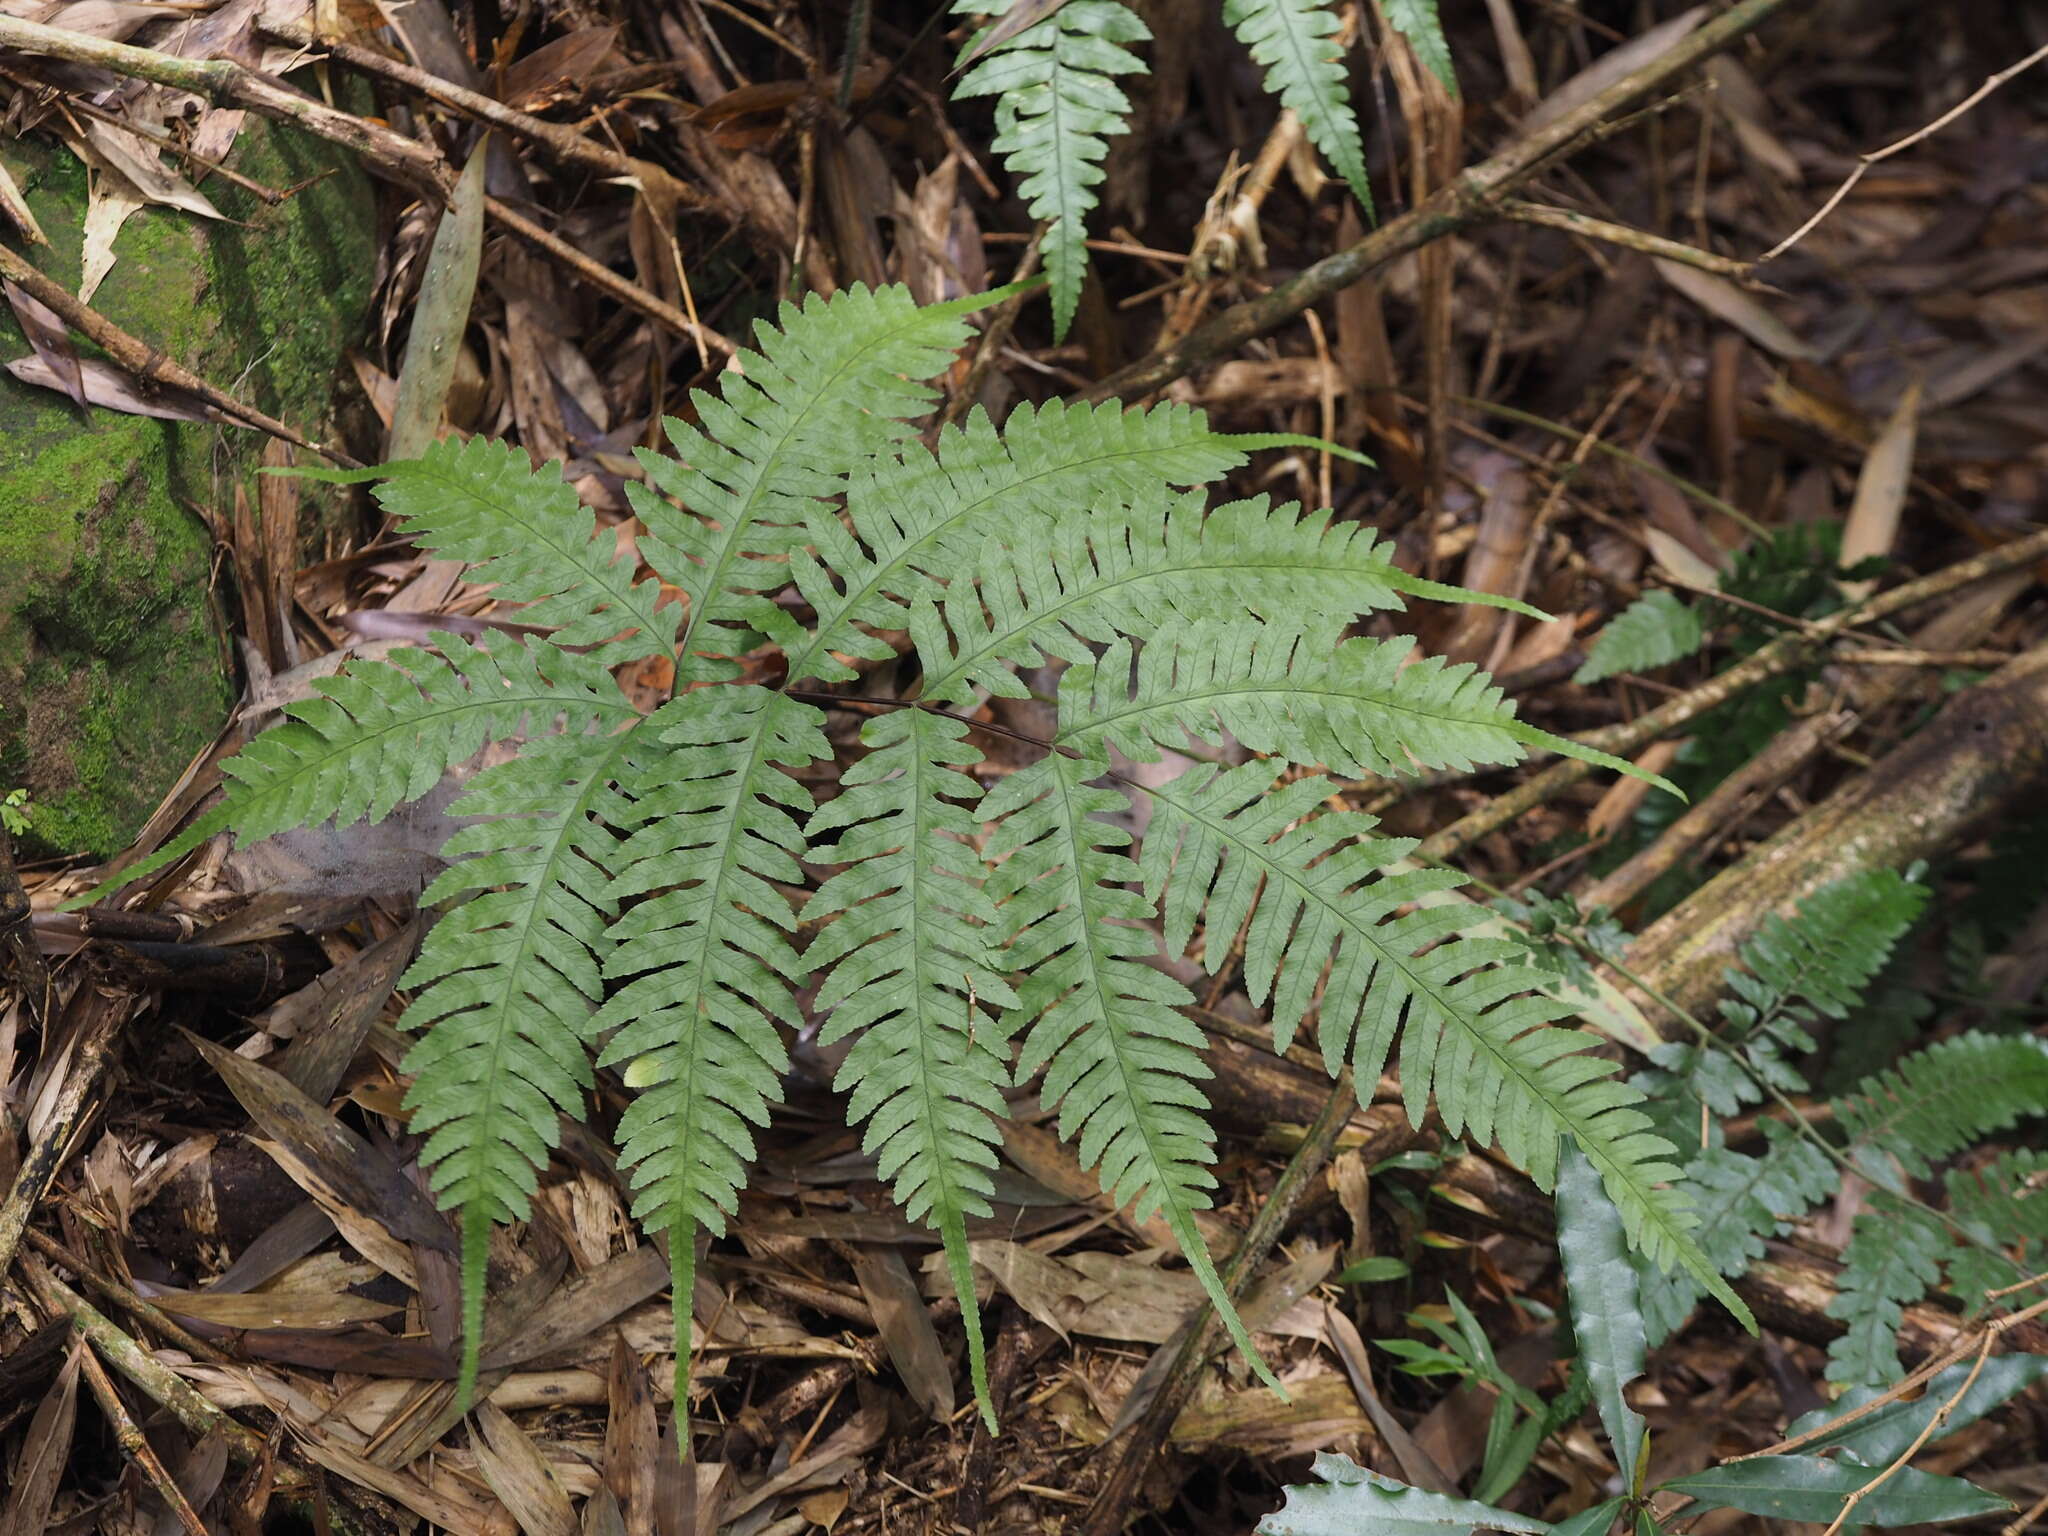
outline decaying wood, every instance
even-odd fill
[[[1629,950],[1627,966],[1661,997],[1698,1015],[1722,988],[1722,974],[1767,914],[1790,916],[1800,901],[1834,881],[1871,868],[1901,869],[1950,847],[1972,827],[2007,807],[2032,803],[2048,780],[2048,646],[2022,655],[1983,683],[1957,694],[1931,722],[1871,768],[1730,867],[1647,929]],[[1638,997],[1653,1018],[1664,1011],[1656,1001]],[[1665,1013],[1664,1023],[1674,1035],[1683,1027]]]

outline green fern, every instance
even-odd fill
[[[1031,216],[1044,224],[1043,252],[1052,292],[1055,340],[1065,340],[1086,278],[1086,220],[1097,204],[1108,139],[1126,131],[1131,106],[1115,77],[1145,73],[1146,65],[1130,46],[1150,40],[1149,28],[1119,0],[1066,0],[1027,25],[1014,26],[1008,18],[1024,14],[1032,0],[954,0],[953,13],[993,19],[963,46],[956,68],[965,71],[953,94],[997,97],[995,149],[1016,176]],[[1370,217],[1373,205],[1363,140],[1350,97],[1336,9],[1324,0],[1222,0],[1222,16],[1264,71],[1264,87],[1300,120],[1309,140],[1333,167]],[[1457,84],[1434,0],[1387,0],[1387,22],[1455,95]]]
[[[976,1395],[989,1407],[965,1223],[989,1210],[1004,1083],[1031,1080],[1114,1200],[1162,1218],[1248,1353],[1195,1222],[1216,1183],[1188,992],[1156,967],[1159,906],[1171,945],[1248,928],[1246,973],[1284,1045],[1316,1005],[1326,1061],[1375,1082],[1397,1039],[1411,1114],[1435,1100],[1452,1133],[1494,1142],[1549,1184],[1565,1135],[1586,1152],[1633,1243],[1736,1305],[1694,1240],[1667,1142],[1652,1134],[1640,1103],[1505,940],[1460,936],[1489,914],[1444,897],[1455,874],[1394,869],[1413,845],[1373,836],[1371,819],[1323,808],[1342,775],[1513,761],[1530,742],[1579,751],[1525,727],[1483,675],[1409,657],[1407,642],[1339,639],[1345,626],[1408,595],[1462,601],[1471,595],[1404,576],[1366,531],[1260,500],[1216,508],[1172,488],[1211,482],[1275,439],[1221,437],[1182,407],[1023,410],[1000,432],[980,415],[927,451],[911,431],[983,296],[919,310],[900,289],[791,306],[669,435],[682,459],[643,455],[640,554],[684,602],[659,605],[559,478],[489,444],[437,445],[419,460],[373,471],[379,497],[428,552],[465,560],[544,635],[459,640],[354,665],[228,763],[224,801],[130,878],[227,829],[246,840],[317,822],[381,817],[496,741],[517,751],[469,782],[430,902],[445,908],[412,972],[410,1106],[437,1197],[463,1219],[464,1396],[476,1378],[490,1225],[524,1218],[564,1114],[581,1117],[595,1059],[631,1096],[616,1133],[638,1219],[669,1248],[683,1399],[697,1240],[731,1219],[811,987],[825,1040],[852,1039],[838,1085],[904,1210],[938,1230],[965,1315]],[[1058,740],[983,796],[967,723],[907,698],[864,699],[863,753],[833,781],[822,695],[791,684],[852,681],[906,632],[931,698],[1023,692],[1014,668],[1064,661]],[[1109,754],[1223,742],[1271,755],[1225,771],[1203,764],[1154,789],[1153,831],[1135,859]],[[618,688],[611,666],[650,655],[674,657],[678,692],[643,716]],[[766,642],[786,665],[778,687],[747,657]]]
[[[1150,31],[1134,13],[1116,0],[1068,0],[1052,15],[997,45],[959,81],[956,96],[994,95],[998,97],[995,148],[1011,171],[1023,178],[1020,188],[1032,216],[1044,222],[1043,258],[1051,283],[1056,339],[1064,339],[1078,305],[1086,268],[1086,221],[1097,202],[1108,138],[1125,132],[1131,105],[1113,77],[1143,71],[1144,63],[1125,45],[1150,39]],[[954,12],[999,17],[1030,0],[955,0]],[[962,54],[963,65],[979,48],[979,37]]]
[[[1830,1344],[1827,1380],[1846,1385],[1884,1385],[1903,1375],[1895,1344],[1904,1306],[1918,1300],[1940,1282],[1943,1264],[1952,1245],[1948,1232],[1930,1214],[1879,1192],[1873,1196],[1869,1210],[1856,1218],[1851,1238],[1843,1251],[1843,1267],[1828,1314],[1847,1323],[1846,1331]]]
[[[1623,672],[1640,673],[1652,671],[1696,653],[1706,642],[1706,630],[1697,612],[1661,588],[1644,595],[1607,624],[1596,638],[1572,681],[1581,685],[1591,684]]]
[[[1359,126],[1350,104],[1343,60],[1331,41],[1340,28],[1336,14],[1318,0],[1223,0],[1222,14],[1256,61],[1266,68],[1265,88],[1298,117],[1309,139],[1340,174],[1369,214],[1373,206]]]

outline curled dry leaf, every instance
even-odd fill
[[[172,386],[158,386],[145,393],[131,375],[102,359],[88,358],[77,359],[81,385],[88,403],[129,414],[173,421],[205,422],[218,419],[207,404]],[[19,382],[69,395],[70,390],[65,380],[39,355],[7,361],[6,368]]]

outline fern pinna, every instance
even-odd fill
[[[1163,1219],[1248,1351],[1194,1223],[1216,1182],[1190,994],[1158,966],[1157,914],[1176,950],[1204,928],[1213,965],[1242,928],[1250,989],[1271,1005],[1277,1045],[1313,1016],[1326,1060],[1373,1085],[1396,1044],[1413,1114],[1435,1099],[1452,1132],[1496,1142],[1548,1184],[1563,1134],[1584,1150],[1637,1246],[1738,1306],[1689,1235],[1669,1146],[1507,943],[1459,935],[1482,909],[1416,901],[1460,883],[1447,871],[1385,872],[1412,848],[1331,802],[1343,776],[1514,761],[1539,736],[1473,668],[1410,659],[1409,641],[1342,637],[1352,620],[1411,596],[1470,598],[1406,576],[1365,529],[1255,500],[1210,509],[1195,492],[1277,439],[1219,436],[1186,407],[1019,408],[1000,432],[979,414],[928,450],[911,429],[986,295],[920,310],[903,290],[855,290],[790,308],[669,434],[677,456],[641,453],[647,484],[630,486],[646,580],[560,478],[502,445],[446,443],[361,476],[426,550],[470,563],[528,638],[435,636],[433,648],[355,664],[230,761],[223,803],[122,879],[148,873],[223,828],[252,839],[295,825],[381,817],[496,740],[517,752],[470,779],[430,902],[449,904],[411,971],[409,1107],[439,1199],[462,1214],[465,1395],[476,1373],[490,1224],[524,1219],[564,1114],[579,1116],[595,1070],[615,1070],[633,1098],[617,1129],[639,1220],[668,1244],[682,1373],[698,1234],[723,1232],[786,1069],[785,1039],[811,1007],[827,1040],[854,1037],[838,1082],[902,1208],[938,1230],[964,1311],[976,1395],[989,1409],[966,1223],[989,1213],[1007,1083],[1030,1080],[1112,1197]],[[1024,693],[1017,669],[1061,663],[1058,734],[1040,759],[984,788],[970,714],[989,693]],[[832,759],[825,708],[865,712],[860,755],[820,805],[796,773]],[[830,692],[896,652],[884,632],[908,636],[923,691],[899,699]],[[609,669],[648,656],[674,660],[673,696],[643,715]],[[1256,757],[1228,766],[1204,761],[1140,789],[1114,765],[1171,748]],[[1115,818],[1130,792],[1154,800],[1142,856]]]
[[[1077,310],[1086,272],[1086,221],[1096,206],[1109,139],[1127,131],[1132,106],[1117,78],[1145,74],[1146,66],[1132,46],[1151,40],[1150,28],[1120,0],[954,0],[953,13],[991,18],[991,25],[974,33],[961,50],[956,97],[995,96],[997,129],[992,146],[1016,175],[1030,215],[1042,223],[1045,267],[1050,280],[1055,337],[1063,340]],[[1221,16],[1262,69],[1264,88],[1298,119],[1309,141],[1331,165],[1370,215],[1373,207],[1363,139],[1351,101],[1337,9],[1324,0],[1222,0]],[[1406,38],[1424,64],[1455,93],[1450,55],[1433,0],[1386,0],[1382,8],[1388,26]]]

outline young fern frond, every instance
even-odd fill
[[[1299,118],[1310,141],[1345,181],[1369,216],[1373,207],[1362,139],[1351,104],[1342,53],[1331,40],[1340,29],[1336,14],[1318,0],[1224,0],[1221,14],[1265,71],[1264,87]]]
[[[787,558],[801,543],[819,499],[842,493],[850,465],[910,433],[905,420],[924,411],[932,391],[922,382],[943,369],[966,336],[965,316],[1002,298],[1008,289],[920,308],[903,288],[855,289],[828,303],[812,294],[801,309],[785,303],[779,329],[757,325],[761,352],[742,351],[720,379],[720,394],[692,393],[702,428],[671,419],[665,424],[678,459],[636,450],[655,492],[628,481],[627,497],[646,530],[639,547],[651,566],[689,599],[680,645],[677,684],[729,680],[738,670],[729,659],[749,649],[757,632],[789,646],[801,631],[765,594],[788,582]]]
[[[971,1380],[991,1429],[995,1428],[965,1226],[968,1216],[990,1216],[1007,1069],[1005,1045],[1019,1018],[1020,1000],[1000,971],[991,940],[997,912],[982,886],[982,864],[971,844],[981,787],[964,771],[980,761],[962,722],[912,707],[871,719],[861,735],[869,754],[843,776],[844,792],[812,816],[808,837],[839,831],[837,842],[816,844],[814,859],[850,865],[824,883],[806,907],[806,917],[827,920],[803,959],[825,978],[815,1006],[831,1020],[819,1037],[825,1047],[859,1030],[835,1086],[851,1090],[849,1121],[867,1126],[864,1143],[908,1218],[930,1222],[940,1233],[967,1332]]]
[[[1097,202],[1108,138],[1125,132],[1131,105],[1113,77],[1144,71],[1143,62],[1125,46],[1151,38],[1145,23],[1117,0],[1068,0],[1056,12],[996,46],[959,80],[955,96],[996,95],[996,149],[1015,176],[1032,217],[1044,222],[1043,261],[1050,279],[1056,339],[1063,341],[1078,305],[1086,268],[1086,221]],[[1000,17],[1030,0],[956,0],[954,12]],[[962,53],[963,62],[976,53],[978,37]]]
[[[1706,642],[1706,629],[1696,609],[1686,606],[1667,590],[1657,589],[1636,600],[1603,627],[1588,650],[1586,661],[1573,676],[1574,683],[1586,686],[1623,672],[1648,673],[1698,652]]]

